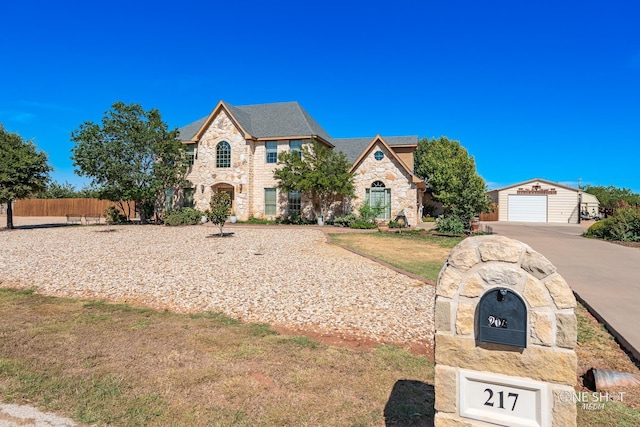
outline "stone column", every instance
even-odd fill
[[[435,394],[435,426],[486,426],[494,425],[527,426],[576,426],[576,405],[568,396],[573,396],[576,381],[577,359],[574,349],[577,338],[577,322],[573,310],[576,304],[572,291],[553,265],[544,257],[523,243],[500,236],[479,236],[466,239],[453,249],[439,275],[436,291],[435,316]],[[479,325],[487,320],[478,318],[478,305],[482,296],[497,290],[517,294],[526,304],[526,347],[522,347],[485,342],[479,339]]]

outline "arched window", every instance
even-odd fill
[[[216,147],[216,168],[229,168],[231,165],[231,149],[229,143],[225,141],[221,141],[223,142],[218,143]]]
[[[385,184],[381,181],[376,181],[371,184],[371,188],[366,189],[366,203],[377,212],[376,218],[381,219],[390,219],[391,215],[391,200],[390,189],[385,187]]]

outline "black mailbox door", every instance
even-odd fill
[[[517,347],[526,348],[527,326],[527,309],[525,304],[520,296],[508,289],[500,288],[496,288],[486,292],[480,299],[476,322],[478,333],[477,340],[481,342],[494,343],[513,346]]]

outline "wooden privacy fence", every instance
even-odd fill
[[[480,214],[480,221],[498,221],[499,219],[499,206],[496,204],[494,204],[494,208],[493,212]]]
[[[112,201],[89,198],[65,198],[61,199],[24,199],[15,201],[13,207],[13,212],[14,216],[64,216],[68,214],[77,214],[81,215],[92,214],[99,214],[104,216],[104,211],[109,205],[118,205]],[[128,202],[121,203],[126,207]]]

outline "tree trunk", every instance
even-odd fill
[[[14,228],[13,223],[13,216],[12,201],[9,201],[7,204],[7,227],[8,229],[12,229]]]
[[[136,202],[137,208],[139,215],[141,224],[146,224],[147,222],[145,207],[145,202]]]

